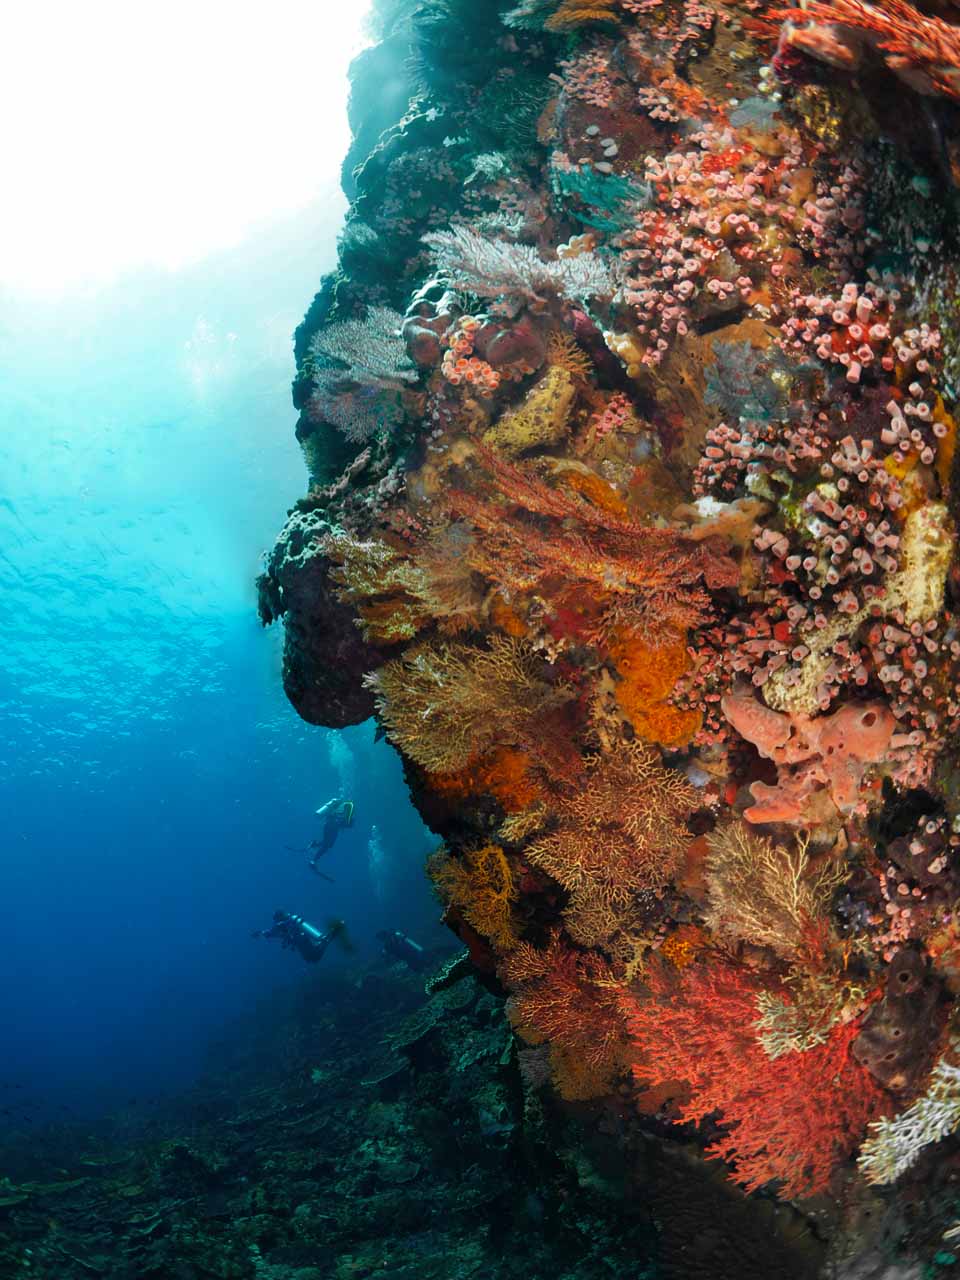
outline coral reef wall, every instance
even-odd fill
[[[956,1173],[960,1046],[953,1008],[960,985],[960,797],[954,397],[960,368],[956,211],[960,31],[948,6],[845,0],[780,10],[761,0],[437,0],[384,4],[381,44],[359,60],[352,108],[355,134],[339,263],[297,331],[297,430],[311,474],[261,577],[261,616],[286,625],[284,684],[299,713],[316,724],[343,725],[374,715],[403,758],[415,803],[444,843],[428,866],[447,915],[487,982],[501,984],[527,1073],[567,1104],[689,1141],[745,1189],[821,1207],[834,1239],[869,1244],[866,1217],[889,1224],[919,1185],[938,1232],[952,1223],[936,1194]]]

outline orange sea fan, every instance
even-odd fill
[[[683,820],[697,804],[697,793],[683,773],[663,768],[658,751],[639,742],[628,742],[612,754],[585,758],[585,775],[578,787],[561,787],[551,802],[556,816],[555,828],[526,849],[524,857],[581,898],[598,894],[605,903],[629,906],[636,891],[661,886],[672,877],[690,839]]]
[[[616,11],[618,0],[562,0],[558,8],[544,23],[545,28],[552,31],[565,32],[590,22],[612,22],[618,19]]]
[[[577,612],[585,600],[591,603],[590,619],[585,619],[598,643],[611,625],[630,626],[653,637],[680,632],[706,621],[712,605],[708,588],[735,586],[740,576],[722,541],[712,538],[693,543],[677,530],[650,527],[594,504],[568,489],[553,488],[530,470],[506,462],[486,450],[478,449],[476,454],[492,480],[493,495],[453,491],[446,500],[451,514],[468,522],[474,533],[466,554],[471,565],[510,601],[523,594],[536,593],[557,608]]]
[[[612,1053],[606,1061],[597,1065],[587,1061],[580,1052],[558,1045],[552,1045],[549,1053],[550,1075],[560,1097],[567,1101],[583,1101],[603,1096],[611,1091],[618,1073],[626,1069],[618,1054]]]
[[[442,850],[428,861],[428,872],[442,897],[459,908],[466,920],[498,950],[507,951],[517,943],[519,935],[513,908],[519,896],[514,876],[502,849],[496,845],[490,844],[474,850],[468,850],[455,858]]]
[[[547,362],[552,365],[562,367],[573,376],[586,382],[595,367],[586,353],[569,333],[561,330],[552,332],[547,342]]]
[[[532,1043],[548,1042],[580,1055],[587,1066],[602,1073],[613,1063],[621,1060],[625,1045],[625,1025],[617,994],[618,988],[610,966],[596,954],[568,949],[555,933],[546,948],[538,948],[522,940],[500,964],[500,976],[513,993],[507,1005],[508,1015],[519,1034]]]
[[[530,647],[517,640],[494,633],[485,647],[463,644],[426,643],[411,647],[364,679],[375,692],[378,712],[390,740],[424,768],[432,772],[455,773],[467,768],[477,755],[501,745],[527,746],[544,733],[548,743],[554,739],[549,730],[549,712],[563,705],[571,696],[570,689],[544,679],[543,664]]]
[[[905,0],[880,0],[875,5],[859,0],[812,0],[795,8],[777,10],[774,15],[802,25],[787,30],[787,43],[831,64],[852,69],[859,60],[858,37],[881,50],[890,69],[920,92],[960,99],[960,27],[935,16],[925,14]]]

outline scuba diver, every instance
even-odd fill
[[[354,802],[336,797],[329,800],[316,811],[316,815],[324,820],[321,836],[310,842],[306,849],[312,854],[307,863],[313,871],[319,875],[323,875],[316,865],[319,859],[333,847],[341,830],[352,825],[354,813]]]
[[[388,958],[402,962],[415,971],[421,971],[429,962],[424,948],[399,930],[377,932],[377,937],[382,943],[382,954]]]
[[[324,820],[321,836],[313,840],[304,848],[285,845],[286,849],[293,852],[310,854],[308,865],[314,873],[329,882],[334,883],[333,878],[320,870],[317,865],[318,860],[333,847],[341,829],[352,825],[354,813],[354,802],[336,797],[329,800],[317,810],[316,814]]]
[[[255,930],[251,936],[255,938],[279,938],[284,949],[295,949],[307,963],[315,963],[322,959],[329,945],[337,937],[343,946],[347,944],[345,923],[341,920],[332,920],[324,933],[297,915],[279,910],[274,913],[272,928],[265,930]]]

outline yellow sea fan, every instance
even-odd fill
[[[565,31],[582,24],[595,21],[617,21],[615,11],[618,0],[564,0],[556,11],[544,24],[546,29],[556,31]]]
[[[812,930],[821,923],[831,896],[844,877],[845,869],[830,862],[814,871],[809,866],[806,837],[798,838],[792,847],[779,846],[748,828],[738,818],[719,826],[706,837],[709,850],[705,873],[709,902],[704,918],[709,929],[719,937],[766,946],[788,958],[802,949]]]
[[[428,861],[428,872],[443,899],[460,908],[466,920],[498,950],[508,950],[515,946],[519,938],[513,907],[519,896],[512,871],[502,849],[491,843],[479,849],[465,852],[455,859],[442,850]]]
[[[425,643],[412,647],[363,679],[366,686],[375,691],[378,712],[390,740],[424,768],[435,773],[455,772],[466,768],[477,756],[498,746],[531,747],[538,734],[538,715],[565,703],[572,694],[567,686],[547,683],[541,676],[541,663],[529,644],[493,633],[485,648],[459,643]]]
[[[547,362],[552,366],[561,367],[576,378],[586,381],[593,371],[593,363],[571,335],[564,331],[554,331],[550,336],[547,343]]]
[[[550,1048],[549,1058],[552,1080],[560,1096],[567,1101],[584,1101],[605,1095],[611,1091],[615,1077],[622,1068],[622,1064],[614,1058],[599,1064],[594,1064],[585,1059],[583,1055],[555,1043]]]

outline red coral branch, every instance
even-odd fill
[[[652,528],[594,505],[570,490],[553,489],[529,471],[508,463],[486,450],[477,450],[481,461],[494,480],[496,497],[455,491],[447,499],[452,514],[471,522],[476,540],[468,554],[471,564],[507,596],[537,590],[548,596],[557,607],[594,597],[607,601],[600,631],[622,620],[655,635],[680,632],[703,623],[710,611],[710,597],[703,584],[711,588],[736,585],[738,573],[722,540],[689,541],[673,529]]]
[[[501,964],[500,977],[514,992],[508,1006],[512,1022],[521,1033],[536,1041],[547,1040],[578,1052],[590,1066],[600,1067],[610,1062],[624,1042],[625,1027],[611,968],[600,956],[567,948],[555,933],[546,949],[539,949],[526,942],[519,943]]]
[[[850,1054],[850,1045],[860,1029],[856,1021],[836,1027],[825,1043],[803,1052],[790,1052],[770,1060],[755,1037],[756,997],[762,988],[757,976],[730,964],[708,967],[698,963],[672,979],[665,971],[651,969],[647,982],[649,997],[625,994],[621,1001],[630,1034],[643,1059],[633,1072],[644,1081],[686,1080],[692,1088],[692,1100],[681,1108],[683,1120],[698,1122],[716,1112],[731,1130],[708,1147],[708,1155],[735,1162],[737,1180],[752,1191],[775,1179],[783,1183],[782,1194],[789,1197],[813,1195],[826,1189],[836,1165],[853,1152],[868,1122],[884,1111],[886,1094]]]

